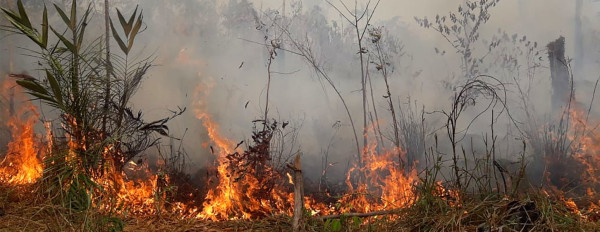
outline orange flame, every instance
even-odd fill
[[[340,204],[350,206],[342,209],[342,212],[350,211],[365,212],[394,209],[406,207],[414,202],[414,184],[418,178],[416,169],[410,167],[406,170],[399,167],[399,163],[396,159],[399,153],[404,153],[400,148],[395,148],[390,151],[376,152],[378,145],[376,141],[372,141],[364,150],[362,155],[363,167],[356,165],[350,169],[346,177],[346,184],[348,187],[349,193],[340,200]],[[356,185],[352,183],[352,176],[358,176],[359,179]]]
[[[597,210],[600,202],[600,195],[596,192],[600,187],[600,152],[600,134],[597,133],[597,124],[590,119],[588,114],[582,109],[575,108],[570,110],[569,115],[569,129],[567,132],[570,154],[568,161],[561,161],[565,165],[569,165],[568,171],[560,170],[554,170],[569,176],[561,177],[559,181],[567,183],[575,183],[577,189],[570,186],[557,186],[550,183],[549,190],[558,195],[558,197],[568,210],[581,215]],[[545,174],[547,179],[551,172],[548,170]],[[577,202],[573,200],[577,198]],[[581,207],[585,205],[589,207]]]
[[[43,168],[38,156],[42,150],[42,145],[41,140],[34,131],[34,126],[37,122],[38,114],[35,107],[22,95],[22,88],[14,84],[14,82],[7,78],[2,85],[1,95],[5,98],[13,102],[18,102],[19,108],[14,112],[10,112],[12,107],[7,107],[4,113],[7,119],[6,124],[10,131],[12,141],[9,142],[6,155],[0,164],[0,182],[11,184],[28,184],[33,183],[41,177]]]
[[[289,189],[275,188],[270,192],[260,193],[260,181],[251,173],[240,176],[233,171],[226,157],[234,151],[236,144],[222,136],[219,132],[218,126],[206,110],[207,105],[206,100],[214,83],[210,81],[199,86],[196,91],[196,117],[201,120],[215,146],[211,149],[217,157],[218,186],[209,190],[204,203],[204,207],[198,218],[215,220],[242,219],[254,218],[258,215],[277,214],[285,214],[292,215],[293,195]],[[348,173],[346,183],[350,192],[338,201],[341,205],[350,206],[337,209],[318,202],[309,197],[305,197],[304,205],[312,214],[354,211],[365,212],[405,207],[415,202],[413,186],[418,177],[415,168],[404,170],[398,167],[397,155],[403,151],[399,148],[381,153],[377,152],[377,145],[374,141],[366,147],[362,155],[362,159],[365,165],[361,167],[355,166]],[[287,176],[273,176],[269,178],[278,178],[290,185],[294,185],[288,173]],[[366,177],[355,186],[350,177],[356,174]],[[265,194],[269,197],[257,198],[255,194]]]
[[[157,213],[157,208],[161,207],[159,200],[164,199],[164,193],[161,193],[158,184],[160,179],[158,174],[150,174],[148,167],[142,167],[135,171],[142,172],[143,179],[139,178],[130,180],[127,179],[127,175],[122,171],[115,170],[114,166],[108,165],[105,175],[95,180],[108,194],[112,199],[112,204],[107,202],[101,205],[101,209],[108,210],[118,208],[117,213],[125,213],[137,215],[149,215]],[[168,176],[161,181],[168,182]]]
[[[105,190],[111,200],[102,201],[101,209],[126,214],[145,215],[159,213],[163,210],[173,213],[179,213],[183,216],[194,216],[201,219],[219,220],[248,219],[275,214],[292,214],[293,204],[292,181],[289,175],[278,174],[268,166],[262,171],[268,173],[267,180],[280,183],[269,189],[263,188],[264,180],[258,179],[257,170],[251,170],[245,174],[236,173],[226,156],[237,151],[242,152],[235,143],[220,134],[218,125],[208,113],[206,100],[214,83],[209,82],[197,88],[196,117],[201,120],[214,147],[213,151],[216,157],[217,171],[216,180],[217,186],[208,191],[201,209],[190,207],[180,202],[171,203],[167,209],[163,200],[166,196],[165,188],[169,182],[169,175],[151,173],[147,165],[132,162],[128,163],[126,169],[142,177],[132,179],[123,171],[110,164],[105,165],[104,175],[93,180]],[[340,212],[366,212],[399,208],[408,206],[414,202],[415,198],[413,186],[417,178],[416,170],[412,167],[405,169],[399,167],[398,155],[403,153],[400,147],[389,150],[379,149],[377,142],[373,141],[365,147],[361,155],[364,165],[351,168],[347,174],[346,184],[349,192],[337,202],[345,206],[337,210],[306,195],[304,205],[313,215]],[[34,106],[27,102],[17,114],[11,116],[8,124],[14,139],[9,146],[9,153],[0,167],[0,181],[11,183],[31,183],[40,178],[43,168],[39,156],[41,148],[40,142],[36,142],[36,136],[32,129],[37,116]],[[74,150],[79,145],[69,140],[70,155],[74,156]],[[105,149],[105,156],[116,150],[108,145]],[[362,176],[354,183],[351,176]],[[25,112],[35,112],[24,118]],[[3,94],[10,88],[3,86]],[[75,156],[66,158],[75,161]]]
[[[206,98],[209,96],[210,90],[214,84],[210,83],[201,85],[196,89],[196,117],[201,120],[208,133],[208,135],[215,146],[214,150],[216,157],[218,175],[217,176],[218,185],[215,189],[210,189],[206,196],[202,211],[197,216],[198,218],[216,220],[239,219],[247,219],[254,218],[260,215],[266,215],[274,213],[284,213],[291,214],[293,194],[274,187],[268,192],[263,191],[260,181],[251,172],[245,175],[241,175],[234,172],[226,157],[229,154],[235,152],[236,144],[223,136],[219,132],[218,126],[212,119],[211,115],[206,113]],[[266,178],[276,178],[271,175]]]

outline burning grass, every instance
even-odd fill
[[[64,231],[122,229],[126,231],[290,231],[293,205],[293,184],[284,172],[269,165],[268,158],[252,163],[243,163],[250,157],[261,154],[261,139],[255,140],[246,150],[220,134],[218,126],[202,108],[202,101],[198,103],[197,116],[202,122],[211,140],[210,148],[216,157],[216,174],[206,182],[213,183],[204,195],[191,189],[189,198],[174,200],[178,185],[173,185],[170,174],[162,171],[160,163],[151,169],[146,162],[129,162],[121,171],[108,164],[103,175],[92,178],[98,186],[89,203],[94,207],[84,211],[73,210],[72,206],[59,204],[43,190],[47,185],[42,173],[44,150],[49,144],[31,130],[13,129],[13,141],[25,140],[30,142],[11,142],[5,160],[0,167],[3,175],[2,183],[0,201],[1,217],[0,228],[45,231]],[[569,160],[582,168],[580,172],[574,171],[571,175],[578,175],[577,183],[563,186],[555,184],[537,192],[532,188],[512,195],[496,191],[476,193],[453,187],[450,182],[444,183],[432,178],[435,167],[419,175],[415,166],[402,168],[397,157],[399,150],[386,151],[373,142],[362,153],[363,165],[356,165],[349,170],[345,181],[347,188],[339,195],[308,194],[304,201],[306,219],[301,228],[308,231],[492,231],[504,230],[525,231],[554,231],[575,230],[594,231],[599,229],[600,209],[597,195],[595,145],[598,140],[594,133],[583,133],[575,153]],[[33,128],[35,108],[26,102],[8,124],[10,128]],[[21,171],[28,171],[31,163],[35,166],[33,179],[21,178]],[[573,113],[575,128],[581,128],[583,120]],[[15,144],[36,149],[14,149]],[[548,184],[555,183],[554,178],[548,173]],[[17,158],[29,158],[31,162],[21,161]],[[565,186],[572,186],[573,191],[564,190]],[[13,177],[28,181],[15,182]],[[259,135],[269,128],[265,126]]]
[[[368,127],[364,113],[364,146],[361,150],[355,133],[357,162],[349,167],[340,189],[308,189],[305,194],[299,155],[287,171],[285,163],[291,159],[276,151],[283,142],[277,135],[288,125],[268,118],[268,106],[264,118],[255,120],[251,140],[235,142],[221,134],[219,126],[208,112],[207,101],[214,83],[205,83],[196,90],[195,114],[209,138],[204,147],[214,155],[214,162],[203,183],[195,183],[180,169],[169,167],[175,162],[159,159],[155,164],[141,158],[145,150],[159,143],[152,133],[169,136],[166,122],[184,112],[174,112],[174,116],[148,123],[126,105],[151,64],[144,60],[135,67],[119,67],[104,63],[91,67],[79,62],[88,55],[99,59],[96,53],[82,54],[80,48],[89,9],[77,26],[76,1],[72,6],[70,17],[62,17],[73,37],[73,43],[62,37],[60,41],[67,49],[48,49],[47,23],[42,24],[42,35],[38,36],[19,0],[19,13],[3,9],[13,26],[34,41],[43,50],[46,73],[45,82],[23,75],[15,75],[20,86],[59,111],[60,126],[45,122],[47,136],[41,136],[33,130],[39,117],[37,110],[22,94],[23,90],[7,79],[0,92],[10,103],[3,115],[11,138],[0,167],[0,229],[34,231],[287,231],[299,228],[306,231],[562,231],[574,230],[600,231],[600,196],[596,193],[600,188],[599,136],[585,113],[572,109],[557,130],[545,130],[534,156],[544,167],[541,188],[521,185],[526,167],[524,149],[518,173],[511,173],[496,160],[496,141],[494,108],[501,108],[515,124],[508,111],[505,84],[490,76],[472,76],[454,97],[450,111],[440,111],[447,120],[445,125],[451,149],[448,155],[438,150],[436,135],[434,147],[426,148],[424,119],[420,122],[411,114],[400,113],[400,128],[397,124],[389,86],[386,94],[394,120],[394,146],[386,149],[378,119]],[[490,104],[476,118],[491,110],[491,141],[486,138],[484,159],[476,155],[470,161],[460,141],[466,134],[459,126],[462,113],[474,107],[484,97]],[[127,22],[118,11],[124,37],[110,23],[113,35],[126,57],[144,18],[136,10]],[[96,75],[80,75],[79,68],[104,71],[108,80],[106,89],[81,90],[83,86],[105,86]],[[269,65],[280,46],[271,41]],[[116,80],[117,88],[111,88],[111,74]],[[328,82],[334,83],[312,62]],[[423,160],[427,163],[419,170],[417,164]],[[405,131],[401,142],[399,128]],[[102,111],[96,103],[102,99]],[[42,20],[47,21],[46,8]],[[57,68],[57,61],[66,68]],[[350,114],[341,94],[337,92]],[[305,49],[301,55],[309,58]],[[127,47],[121,37],[128,39]]]
[[[307,231],[497,231],[501,230],[514,231],[598,231],[600,225],[596,220],[597,214],[583,214],[573,211],[562,200],[550,197],[543,193],[539,192],[522,196],[517,199],[502,199],[473,197],[463,201],[460,207],[452,206],[440,198],[433,202],[418,201],[413,205],[391,214],[363,218],[349,216],[338,219],[323,220],[316,218],[308,220],[303,227]],[[86,221],[101,216],[101,212],[88,212],[83,215],[74,215],[67,210],[41,198],[32,191],[31,187],[18,189],[14,187],[2,187],[2,207],[5,213],[0,222],[0,229],[11,231],[16,228],[23,231],[80,231],[82,225]],[[158,215],[152,215],[129,217],[124,220],[124,231],[291,231],[290,217],[285,215],[269,216],[252,220],[234,220],[220,221],[200,220],[193,218],[180,218],[181,214],[165,213]],[[95,224],[92,231],[101,231],[108,224]]]

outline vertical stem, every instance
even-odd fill
[[[492,164],[490,165],[494,176],[494,181],[496,182],[496,186],[498,193],[500,192],[500,188],[498,180],[497,174],[494,167],[495,167],[497,162],[496,159],[495,146],[496,136],[494,132],[494,111],[492,108],[491,115],[491,136],[492,142],[491,146],[492,152]],[[502,171],[500,170],[499,170],[500,172]]]
[[[456,152],[456,148],[457,144],[456,137],[457,121],[459,117],[461,109],[459,107],[461,95],[455,94],[454,101],[452,106],[453,108],[450,114],[448,115],[447,130],[449,138],[452,148],[452,157],[454,173],[456,178],[455,183],[457,188],[461,190],[461,181],[459,169],[458,164],[458,157]]]
[[[118,118],[116,126],[117,128],[121,127],[123,118],[125,111],[126,106],[129,100],[129,93],[130,89],[129,82],[128,56],[126,53],[125,57],[124,68],[123,78],[122,76],[123,87],[119,108]]]
[[[77,44],[78,39],[77,30],[77,20],[74,16],[71,20],[73,21],[73,25],[71,29],[72,33],[73,44],[75,44],[75,50],[72,55],[72,63],[71,72],[72,70],[71,77],[71,84],[73,97],[76,105],[78,105],[80,99],[79,98],[79,78],[78,74],[79,70],[79,65],[78,52],[79,50]],[[74,2],[71,4],[75,4]]]
[[[266,96],[265,110],[264,115],[264,127],[268,126],[267,125],[268,115],[269,102],[269,98],[271,79],[271,66],[273,59],[273,51],[270,51],[267,68],[268,79],[267,83]]]
[[[368,71],[367,71],[366,75],[369,83],[370,92],[372,105],[375,118],[375,122],[373,122],[374,126],[376,125],[377,127],[377,131],[379,136],[376,135],[376,137],[379,137],[379,146],[377,147],[382,146],[385,150],[385,146],[384,142],[383,137],[380,126],[379,119],[375,103],[374,97],[374,93],[372,85],[372,81],[371,74],[370,76]],[[367,70],[368,70],[368,66],[367,65]]]
[[[292,223],[293,232],[300,231],[300,227],[302,223],[302,219],[304,212],[304,196],[303,177],[301,164],[300,160],[301,152],[295,158],[293,164],[286,164],[293,171],[294,177],[294,207]]]
[[[105,13],[105,40],[106,58],[105,62],[106,75],[105,79],[106,83],[105,89],[104,104],[103,108],[104,112],[102,120],[102,130],[103,136],[106,136],[106,128],[108,113],[110,97],[110,93],[111,83],[110,79],[112,66],[110,62],[110,43],[109,36],[110,38],[109,21],[109,1],[105,0],[105,5],[104,9]]]
[[[355,18],[355,24],[354,24],[356,32],[358,44],[360,61],[361,73],[361,78],[363,109],[363,151],[366,147],[368,142],[367,119],[367,102],[366,85],[366,81],[364,69],[364,64],[363,51],[361,34],[360,34],[358,22],[359,22],[358,16],[355,15],[354,20]],[[359,154],[357,162],[361,168],[362,166],[362,157],[364,151]]]
[[[381,52],[381,47],[378,41],[376,47],[378,54],[380,64],[382,68],[382,73],[386,87],[386,91],[389,107],[391,112],[394,132],[394,142],[395,148],[398,153],[398,157],[401,167],[405,168],[406,163],[405,163],[400,150],[400,143],[398,123],[392,98],[391,97],[391,91],[389,85],[388,76],[389,76],[385,62],[384,58]]]
[[[71,126],[75,143],[77,144],[76,153],[83,160],[86,171],[91,171],[88,167],[92,162],[91,158],[86,156],[83,149],[88,147],[84,138],[85,130],[84,132],[85,120],[85,107],[80,96],[79,81],[79,54],[78,33],[77,24],[78,26],[76,11],[76,1],[73,0],[71,10],[71,24],[69,27],[72,33],[72,43],[74,46],[74,50],[71,55],[71,93],[73,97],[73,110]]]

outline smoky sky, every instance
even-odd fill
[[[300,1],[286,0],[286,10],[283,12],[283,1],[267,0],[202,0],[168,1],[164,0],[124,1],[112,1],[111,16],[116,19],[115,7],[129,15],[138,3],[143,12],[147,28],[140,36],[134,53],[139,57],[154,56],[155,64],[132,101],[133,107],[144,111],[147,117],[158,118],[169,115],[169,110],[188,106],[188,112],[170,123],[171,134],[181,137],[187,129],[182,145],[193,161],[191,170],[204,166],[212,161],[210,150],[201,145],[209,140],[200,120],[195,117],[193,110],[199,85],[212,85],[206,99],[208,113],[219,123],[221,133],[235,142],[249,138],[253,120],[261,117],[265,104],[268,52],[263,44],[265,33],[257,28],[257,22],[268,22],[268,10],[278,10],[280,15],[291,16],[295,10],[297,15],[290,20],[300,22],[290,24],[297,35],[305,35],[312,44],[319,59],[347,102],[358,128],[362,126],[359,60],[356,51],[356,42],[351,32],[340,29],[338,40],[334,28],[348,28],[348,23],[325,1],[309,0]],[[452,76],[460,76],[459,57],[439,33],[419,26],[414,18],[432,18],[456,10],[463,0],[431,0],[409,1],[381,0],[370,24],[386,28],[386,36],[400,42],[403,54],[393,57],[394,72],[391,76],[392,95],[397,105],[409,103],[430,112],[446,109],[453,92],[441,84]],[[270,117],[289,122],[298,129],[298,147],[304,154],[304,161],[309,169],[320,170],[321,158],[328,152],[330,161],[341,171],[354,152],[354,140],[347,116],[337,96],[327,84],[322,82],[312,69],[297,55],[280,51],[274,60],[270,97]],[[576,78],[582,101],[586,103],[592,90],[588,85],[597,78],[600,34],[597,29],[600,24],[600,2],[584,0],[581,15],[583,54],[576,54],[575,43],[575,1],[553,0],[502,0],[490,10],[491,20],[481,27],[481,38],[489,40],[499,34],[527,36],[528,40],[538,42],[542,54],[544,45],[563,35],[566,39],[566,56],[582,58],[583,67]],[[535,103],[537,112],[542,118],[548,112],[550,91],[548,65],[543,58],[531,84],[531,101]],[[370,72],[373,77],[374,108],[378,110],[381,128],[385,134],[390,134],[390,118],[384,95],[384,85],[376,70],[371,67]],[[431,137],[443,123],[438,116],[427,116]],[[31,60],[12,57],[16,62],[14,72],[23,72]],[[101,21],[103,15],[102,0],[92,3],[95,10],[94,20]],[[482,134],[490,126],[485,122],[476,123],[471,133]],[[518,118],[520,109],[518,99],[508,102]],[[523,65],[517,71],[506,76],[524,76]],[[101,23],[94,26],[96,35],[102,34],[103,28]],[[367,1],[359,0],[357,9],[365,8]],[[343,1],[346,5],[354,7],[354,1]],[[7,63],[7,53],[3,53],[2,62]],[[489,73],[503,73],[497,67]],[[436,54],[436,50],[446,51],[445,55]],[[340,2],[332,0],[332,4],[340,7]],[[52,1],[61,5],[70,1]],[[509,127],[505,119],[503,127]],[[506,135],[511,129],[503,129]],[[54,15],[51,22],[59,19]]]

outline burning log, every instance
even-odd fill
[[[300,231],[300,226],[304,210],[304,201],[303,203],[304,195],[303,178],[300,159],[301,154],[297,154],[295,158],[293,164],[288,162],[287,167],[293,170],[294,176],[293,174],[294,192],[294,207],[292,225],[293,231]]]

